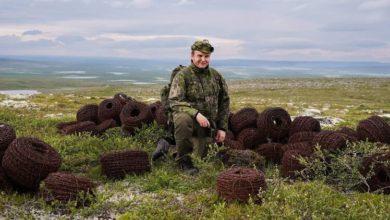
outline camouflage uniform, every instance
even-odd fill
[[[197,113],[199,112],[206,117],[215,129],[227,131],[229,107],[229,102],[228,89],[226,83],[221,74],[212,68],[201,69],[192,64],[190,66],[183,69],[174,77],[169,94],[169,102],[172,112],[174,127],[174,135],[176,140],[177,150],[177,160],[187,155],[193,150],[193,146],[196,145],[199,157],[204,157],[207,153],[207,144],[210,137],[210,129],[201,127],[195,118]]]

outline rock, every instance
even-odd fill
[[[309,109],[305,109],[303,113],[300,114],[300,116],[309,116],[313,117],[316,116],[321,115],[321,111],[319,109],[311,108],[307,108]]]

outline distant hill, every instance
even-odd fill
[[[10,78],[15,77],[24,78],[22,77],[46,76],[50,78],[113,82],[152,83],[164,83],[169,79],[170,71],[179,64],[188,65],[189,61],[183,60],[155,60],[112,58],[61,57],[29,56],[4,56],[0,58],[0,77]],[[226,60],[212,60],[212,66],[222,72],[227,79],[243,79],[269,77],[293,78],[300,77],[390,77],[390,63],[370,62],[348,62],[326,61],[273,61],[238,59],[230,59]]]

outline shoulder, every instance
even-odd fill
[[[213,77],[217,78],[218,80],[222,80],[223,78],[222,74],[215,69],[211,67],[209,67],[209,70]]]

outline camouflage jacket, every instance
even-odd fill
[[[200,69],[193,64],[190,65],[182,70],[177,74],[172,81],[171,88],[169,94],[169,103],[174,115],[177,112],[185,112],[194,117],[198,111],[210,120],[215,123],[217,129],[221,129],[227,131],[230,99],[228,95],[228,89],[226,83],[221,74],[212,68]]]

